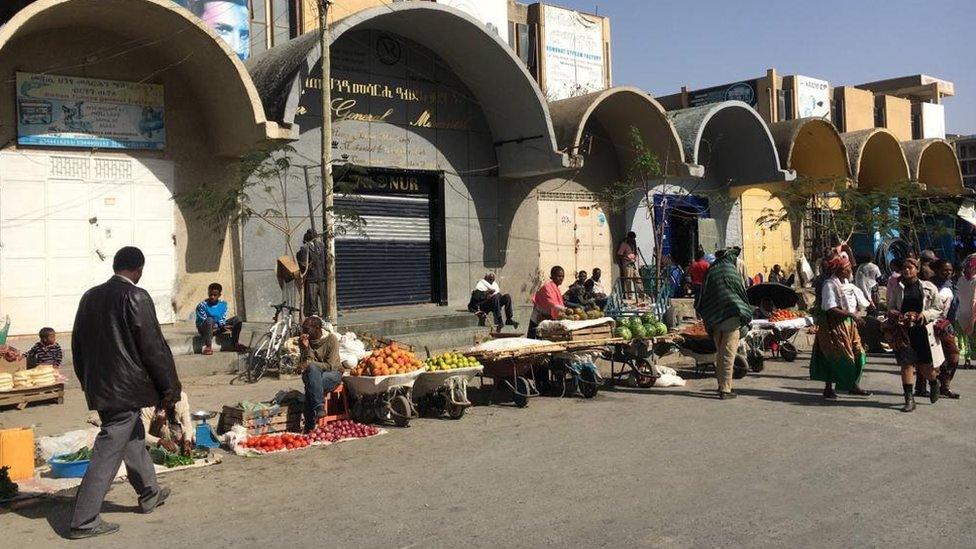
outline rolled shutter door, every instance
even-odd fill
[[[432,301],[431,274],[432,257],[431,246],[430,200],[424,196],[363,195],[352,197],[337,195],[335,202],[336,208],[347,208],[355,211],[367,223],[362,232],[352,231],[336,237],[336,262],[338,305],[343,309],[393,305],[428,303]]]

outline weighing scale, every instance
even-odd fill
[[[220,443],[213,429],[208,421],[218,414],[213,411],[204,411],[200,410],[191,414],[192,419],[199,422],[196,427],[195,435],[196,441],[196,446],[211,449],[218,448]]]

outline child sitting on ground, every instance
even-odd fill
[[[63,360],[63,353],[61,347],[56,341],[56,334],[53,328],[45,327],[39,331],[39,341],[24,354],[28,361],[28,368],[33,368],[39,365],[51,365],[59,369]]]

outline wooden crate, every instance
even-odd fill
[[[19,410],[24,409],[29,403],[36,402],[55,402],[58,404],[63,404],[64,392],[64,386],[62,382],[54,385],[24,389],[17,389],[5,392],[0,392],[0,407],[14,406]]]
[[[608,339],[613,337],[611,326],[610,324],[602,324],[604,325],[595,326],[569,331],[561,331],[547,332],[543,337],[552,341],[586,341]]]
[[[244,426],[250,436],[288,431],[297,432],[301,430],[303,417],[303,410],[298,404],[286,407],[276,407],[264,410],[248,412],[239,407],[224,406],[221,413],[217,428],[218,434],[222,434],[237,424]]]

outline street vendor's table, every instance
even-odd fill
[[[64,383],[57,383],[52,385],[0,392],[0,408],[8,406],[14,406],[19,410],[24,409],[29,403],[36,402],[55,402],[58,404],[63,404],[64,392]]]

